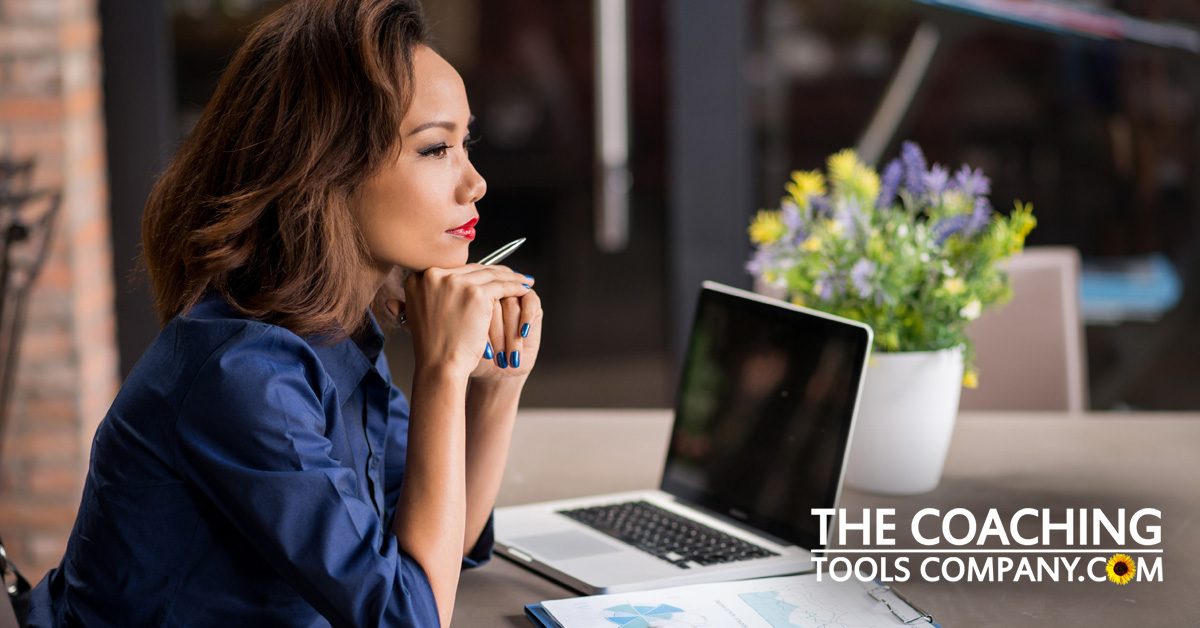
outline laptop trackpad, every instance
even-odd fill
[[[537,554],[547,560],[561,560],[624,551],[624,548],[604,541],[585,533],[573,531],[565,531],[550,534],[517,538],[513,539],[512,544],[517,547]]]

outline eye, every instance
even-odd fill
[[[465,151],[471,152],[473,145],[479,141],[480,137],[472,137],[469,135],[464,138],[463,145]]]
[[[445,156],[446,152],[450,147],[444,143],[440,143],[423,149],[419,151],[420,155],[427,157],[441,158]]]

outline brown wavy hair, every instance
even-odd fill
[[[142,260],[149,277],[159,318],[163,324],[195,305],[210,289],[219,293],[242,315],[283,326],[300,335],[329,334],[337,339],[356,332],[366,323],[366,307],[379,306],[363,280],[371,262],[350,208],[358,187],[400,149],[399,126],[411,100],[413,49],[429,40],[420,4],[412,0],[296,0],[259,22],[236,53],[194,129],[153,188],[144,210]]]

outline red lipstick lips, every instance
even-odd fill
[[[475,236],[475,226],[478,221],[478,217],[473,219],[464,224],[446,231],[449,234],[464,238],[468,240],[473,240]]]

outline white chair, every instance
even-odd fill
[[[1083,412],[1088,408],[1085,347],[1078,295],[1080,261],[1078,251],[1069,247],[1032,247],[1008,260],[1005,267],[1012,281],[1013,297],[1008,303],[991,308],[968,327],[968,335],[975,343],[980,385],[975,389],[963,389],[959,408],[974,410],[1037,410]]]

